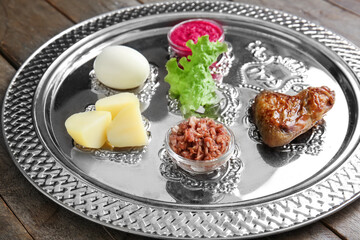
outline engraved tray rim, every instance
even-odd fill
[[[2,110],[2,124],[3,134],[8,151],[15,164],[29,181],[41,192],[58,204],[85,218],[109,227],[124,231],[151,237],[172,238],[202,238],[209,237],[219,239],[250,237],[258,237],[294,229],[318,220],[323,217],[333,213],[359,197],[360,191],[360,185],[351,193],[346,193],[346,186],[332,190],[332,195],[344,195],[344,199],[328,203],[318,208],[315,213],[304,214],[299,217],[292,211],[291,207],[296,205],[296,198],[301,206],[300,199],[316,199],[320,197],[313,193],[319,191],[326,194],[325,190],[321,191],[321,182],[325,182],[340,176],[344,172],[353,170],[360,162],[357,156],[359,151],[358,145],[349,158],[345,161],[332,173],[326,176],[319,182],[308,188],[282,199],[276,199],[264,204],[247,205],[236,208],[229,206],[223,209],[211,210],[197,208],[196,210],[186,207],[179,209],[164,208],[153,204],[119,196],[115,197],[98,187],[93,185],[67,169],[54,159],[48,160],[53,164],[52,169],[62,171],[58,176],[67,178],[65,182],[76,182],[76,187],[83,190],[79,193],[72,194],[89,194],[89,198],[79,203],[60,191],[55,191],[55,185],[45,183],[46,179],[38,176],[42,174],[52,174],[39,171],[43,162],[36,158],[44,151],[41,141],[34,135],[32,140],[28,139],[19,147],[9,131],[9,122],[13,120],[9,113],[11,107],[32,112],[32,96],[25,98],[30,104],[26,106],[11,101],[14,93],[24,91],[36,91],[38,82],[34,81],[30,87],[20,88],[22,78],[28,79],[27,71],[31,72],[30,79],[39,81],[46,70],[37,70],[38,64],[46,68],[61,54],[48,56],[47,63],[42,63],[38,61],[46,56],[48,47],[68,41],[62,52],[84,38],[115,24],[144,16],[149,16],[162,13],[204,11],[208,12],[220,12],[230,14],[236,14],[233,10],[241,10],[237,15],[251,19],[258,19],[289,28],[315,40],[329,49],[341,58],[359,80],[360,66],[356,61],[360,56],[360,49],[350,42],[324,28],[296,16],[279,11],[247,4],[216,1],[185,1],[183,2],[169,2],[149,4],[134,7],[124,8],[97,16],[76,25],[60,33],[45,43],[28,58],[20,68],[10,83],[5,95]],[[296,21],[300,27],[296,28],[281,20],[262,19],[264,12],[269,16],[278,16]],[[306,32],[300,28],[303,23],[309,28],[326,33],[321,37],[313,38],[311,31]],[[190,223],[173,227],[172,221],[182,221]],[[35,132],[33,124],[23,126],[31,133]],[[35,153],[28,150],[40,144],[40,149],[35,149]],[[346,49],[352,49],[351,56],[344,54]],[[326,45],[325,39],[336,45]],[[30,164],[34,164],[38,169],[30,169]],[[59,185],[63,184],[62,180],[55,180]],[[350,187],[354,187],[352,183],[344,181]],[[15,148],[19,148],[27,154],[21,153]],[[290,209],[281,208],[282,203]],[[209,11],[209,6],[216,8]],[[189,9],[192,5],[198,8]],[[157,221],[149,221],[155,217]],[[196,223],[200,219],[203,223]],[[224,5],[228,11],[223,10]],[[230,223],[235,220],[234,224]]]

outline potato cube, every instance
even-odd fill
[[[103,146],[106,141],[106,131],[111,121],[111,113],[104,111],[92,111],[88,112],[77,113],[72,115],[65,121],[65,126],[69,135],[73,138],[75,142],[85,147],[92,148],[99,148]]]
[[[95,103],[95,107],[97,111],[106,111],[111,112],[112,118],[113,119],[114,119],[120,110],[125,107],[129,105],[135,105],[133,106],[139,108],[139,102],[138,98],[134,94],[126,92],[127,93],[121,93],[100,99]]]
[[[148,140],[147,133],[145,129],[139,107],[134,105],[128,105],[120,110],[117,115],[110,124],[107,131],[107,138],[110,144],[116,147],[124,147],[143,146],[148,144]]]

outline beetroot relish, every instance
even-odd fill
[[[191,50],[186,46],[186,42],[191,39],[195,44],[200,36],[208,35],[211,42],[215,42],[218,41],[222,42],[224,39],[224,32],[221,26],[215,22],[208,20],[196,19],[194,20],[190,20],[182,22],[175,26],[170,32],[168,36],[169,43],[172,48],[180,56],[186,56],[191,55]]]
[[[202,118],[190,117],[189,119],[172,128],[169,138],[170,146],[174,152],[183,157],[194,160],[209,160],[217,158],[226,152],[230,143],[230,135],[223,125],[215,122],[214,120],[207,118]]]

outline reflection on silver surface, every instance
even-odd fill
[[[226,164],[217,169],[210,173],[204,174],[192,174],[185,171],[178,167],[173,161],[168,153],[165,148],[160,149],[159,153],[159,157],[162,162],[160,166],[160,171],[162,176],[167,180],[173,182],[177,182],[190,191],[196,191],[196,193],[201,194],[204,192],[209,192],[214,194],[223,193],[232,193],[236,188],[240,180],[240,174],[244,167],[242,162],[240,158],[241,153],[239,148],[240,147],[236,146],[231,158]],[[195,195],[195,192],[190,193]]]
[[[267,53],[268,49],[263,45],[261,41],[257,40],[254,42],[249,43],[246,49],[251,52],[256,61],[243,64],[240,69],[241,75],[240,83],[242,87],[253,89],[257,91],[267,90],[271,90],[279,92],[287,92],[290,88],[296,84],[303,83],[306,78],[306,73],[307,69],[303,62],[299,61],[288,56],[285,57],[281,56],[271,55],[271,53]]]
[[[176,201],[177,203],[196,204],[207,204],[216,203],[220,201],[224,198],[224,194],[220,193],[214,193],[206,191],[200,190],[195,190],[186,188],[181,182],[172,181],[168,181],[166,184],[166,189],[170,196],[172,196]]]

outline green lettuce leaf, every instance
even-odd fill
[[[216,87],[215,83],[211,75],[209,68],[217,59],[220,54],[227,51],[227,46],[225,43],[217,42],[209,42],[209,36],[206,35],[199,38],[196,44],[190,39],[186,44],[192,51],[192,55],[187,57],[182,57],[178,63],[176,58],[171,58],[166,64],[166,68],[168,72],[164,80],[170,84],[170,95],[175,98],[178,98],[181,104],[181,111],[183,114],[188,116],[195,112],[200,106],[210,105],[218,102],[215,91]]]

